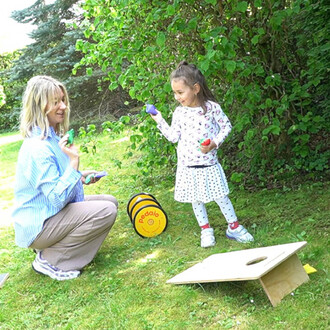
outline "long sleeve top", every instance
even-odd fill
[[[217,150],[224,141],[230,132],[232,127],[228,118],[222,110],[219,104],[211,101],[206,102],[207,111],[204,116],[202,107],[193,108],[180,106],[176,108],[173,114],[171,126],[162,118],[157,126],[166,139],[173,143],[178,142],[177,150],[178,166],[214,165],[218,163]],[[217,147],[206,154],[203,154],[200,149],[201,140],[210,138],[216,143]]]
[[[72,168],[69,164],[69,158],[60,148],[58,144],[60,139],[56,134],[53,128],[50,128],[48,136],[43,140],[40,139],[41,132],[40,128],[35,127],[32,132],[32,137],[25,139],[20,149],[18,157],[17,165],[15,189],[15,204],[12,216],[14,220],[15,234],[15,238],[17,246],[26,247],[30,246],[42,229],[44,221],[61,211],[68,203],[84,201],[84,194],[81,179],[81,173]]]

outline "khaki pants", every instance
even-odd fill
[[[117,214],[118,202],[112,195],[92,195],[86,196],[84,202],[70,203],[54,216],[46,220],[44,224],[43,229],[31,245],[30,248],[42,250],[42,258],[46,260],[51,264],[64,271],[73,270],[79,270],[92,261],[115,221]]]

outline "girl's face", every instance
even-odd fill
[[[49,122],[49,125],[54,128],[56,128],[57,124],[63,123],[63,122],[65,118],[66,105],[64,102],[64,94],[62,90],[61,90],[59,94],[55,97],[55,102],[51,109],[49,110],[48,111],[47,117]]]
[[[174,96],[177,101],[183,106],[192,107],[196,107],[200,106],[198,99],[197,100],[197,95],[200,89],[200,85],[196,83],[192,88],[186,84],[184,80],[179,78],[180,79],[173,79],[171,82],[171,86],[174,93]]]

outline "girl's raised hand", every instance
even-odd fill
[[[158,123],[162,118],[161,113],[156,108],[153,104],[146,104],[146,112],[150,114],[153,119]]]
[[[155,120],[157,124],[158,123],[159,123],[162,118],[161,112],[158,110],[157,109],[157,114],[155,115],[150,114],[151,118]]]

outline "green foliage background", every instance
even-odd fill
[[[17,96],[22,94],[22,82],[14,81],[10,79],[9,71],[12,66],[12,63],[17,60],[20,55],[20,51],[16,51],[12,53],[8,53],[0,54],[0,95],[0,130],[12,128],[16,126],[19,119],[20,107],[20,102]]]
[[[184,59],[197,65],[205,75],[210,86],[234,127],[232,134],[219,151],[219,157],[232,182],[247,187],[258,186],[271,187],[283,185],[284,181],[327,180],[329,173],[329,90],[330,6],[326,0],[267,1],[255,0],[248,1],[184,0],[161,1],[157,0],[57,0],[50,5],[38,0],[28,8],[13,13],[13,18],[22,23],[31,22],[37,27],[31,35],[36,41],[18,53],[0,55],[1,84],[5,94],[1,99],[0,130],[17,126],[20,104],[20,97],[27,80],[35,74],[49,74],[65,82],[72,99],[73,118],[76,129],[81,123],[85,126],[81,131],[103,121],[103,128],[112,134],[124,128],[126,124],[135,124],[127,157],[132,156],[138,149],[143,152],[137,163],[142,173],[148,176],[154,167],[161,167],[169,173],[174,172],[176,160],[175,147],[162,138],[154,123],[145,113],[142,104],[154,103],[169,123],[175,106],[168,78],[171,71]],[[129,113],[118,121],[109,121],[108,114],[117,112],[118,108]],[[89,140],[94,133],[88,131]]]
[[[7,100],[7,107],[11,110],[13,120],[8,123],[8,118],[4,113],[0,113],[0,129],[6,129],[17,126],[21,97],[27,82],[34,75],[50,75],[64,83],[69,91],[70,97],[72,122],[76,124],[79,120],[80,124],[95,120],[101,121],[108,117],[114,118],[111,112],[117,111],[124,107],[125,94],[121,89],[110,94],[108,88],[108,83],[100,80],[106,75],[100,70],[95,70],[92,75],[86,75],[84,70],[78,71],[74,76],[71,69],[82,58],[82,54],[75,49],[76,41],[84,36],[83,31],[84,27],[82,23],[83,17],[83,11],[79,7],[79,0],[57,0],[51,3],[38,0],[28,8],[12,12],[12,18],[21,23],[31,23],[35,28],[29,35],[34,41],[23,49],[14,57],[10,54],[3,54],[0,58],[0,72],[4,85],[5,93],[16,95],[14,101]],[[11,57],[9,62],[6,57]]]
[[[329,83],[327,77],[329,62],[329,5],[324,1],[220,1],[212,0],[192,1],[188,0],[162,1],[121,1],[87,0],[84,5],[86,21],[85,40],[78,40],[77,47],[86,55],[76,67],[87,66],[87,73],[92,74],[94,68],[100,68],[107,73],[111,90],[121,86],[129,91],[130,96],[144,103],[155,103],[169,121],[174,108],[168,76],[180,60],[184,59],[196,64],[204,74],[222,106],[234,124],[234,132],[220,153],[226,168],[232,169],[231,180],[245,184],[259,181],[262,185],[300,174],[320,177],[328,168],[329,152],[327,148],[329,128]],[[132,149],[140,148],[147,151],[140,164],[146,174],[156,165],[172,164],[174,149],[164,139],[160,139],[156,130],[141,112],[140,124],[136,133],[131,137]]]

